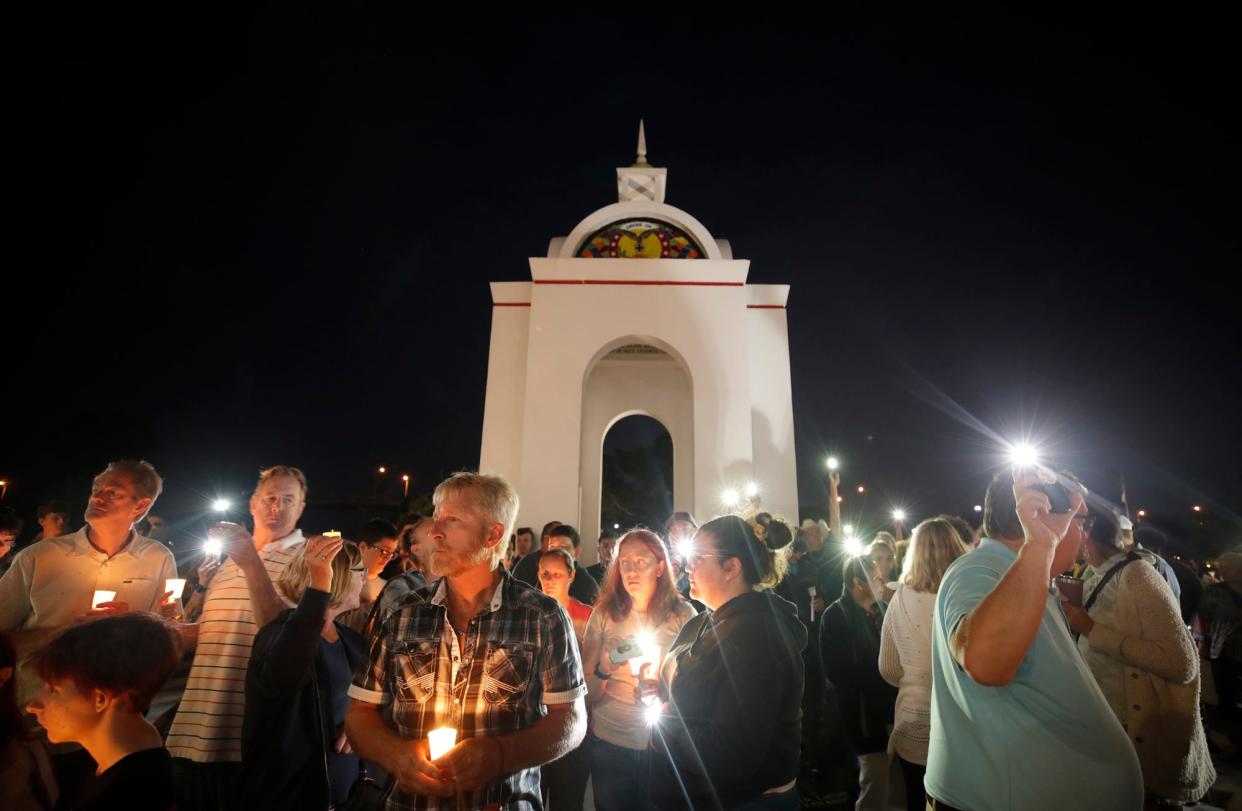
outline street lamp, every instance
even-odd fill
[[[865,493],[865,488],[862,484],[857,487],[857,492],[861,494]]]
[[[0,480],[0,499],[4,498],[7,494],[7,487],[8,483],[7,480]]]
[[[1201,512],[1203,508],[1199,505],[1195,505],[1191,508],[1196,512]]]
[[[378,467],[378,474],[382,475],[386,473],[387,471],[386,467],[382,465]]]

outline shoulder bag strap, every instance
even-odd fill
[[[1102,590],[1112,577],[1118,573],[1121,569],[1140,558],[1137,552],[1132,551],[1120,562],[1103,575],[1100,581],[1092,591],[1084,606],[1084,610],[1089,611],[1094,604]]]

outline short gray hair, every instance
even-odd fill
[[[463,471],[454,474],[437,486],[433,494],[433,504],[439,506],[445,497],[469,491],[476,496],[478,512],[487,524],[499,523],[503,526],[502,538],[496,549],[496,559],[504,559],[517,517],[519,506],[519,497],[516,491],[506,479],[498,475]]]
[[[158,498],[162,491],[163,480],[150,463],[143,460],[118,460],[110,462],[104,470],[96,478],[111,472],[119,473],[129,479],[138,498],[151,498],[151,503],[148,507],[148,512]]]

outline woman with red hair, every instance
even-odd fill
[[[684,624],[696,613],[678,594],[666,547],[659,536],[646,529],[633,529],[620,538],[587,627],[582,659],[589,691],[588,700],[592,754],[591,774],[597,811],[647,807],[648,748],[651,732],[645,716],[647,707],[638,694],[639,677],[654,678],[662,658]]]

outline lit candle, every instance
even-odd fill
[[[116,595],[116,591],[99,590],[95,590],[91,605],[92,609],[97,609],[101,603],[112,601]]]
[[[428,735],[430,755],[430,760],[436,760],[447,752],[455,745],[457,733],[456,729],[448,727],[443,727],[430,731]]]
[[[174,603],[182,596],[187,580],[178,578],[171,578],[165,580],[165,592],[173,592],[167,602],[169,605]]]
[[[341,537],[341,532],[332,530],[330,530],[323,533],[323,537],[328,538],[337,538]]]

